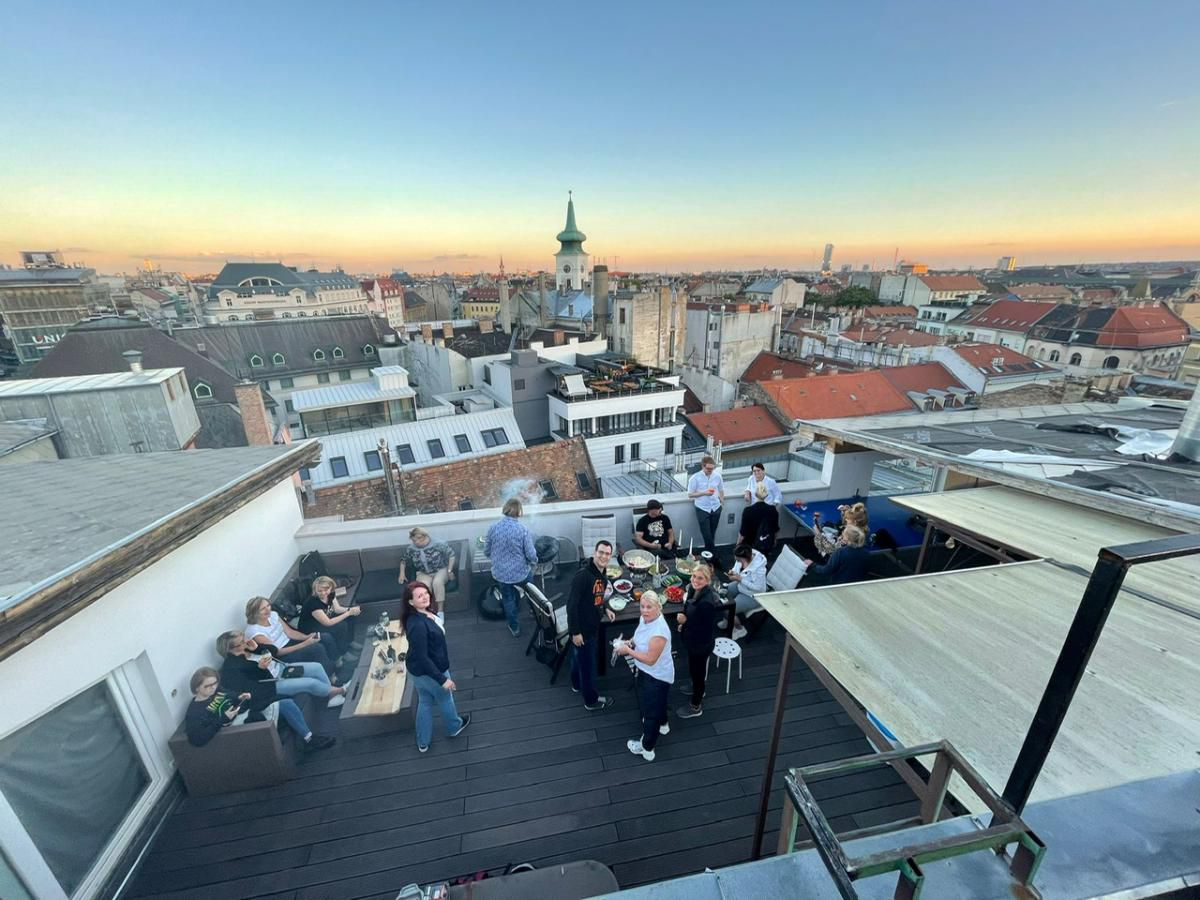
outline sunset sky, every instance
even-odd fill
[[[826,240],[836,243],[835,264],[890,263],[894,252],[938,266],[985,265],[1008,253],[1027,263],[1200,257],[1200,2],[824,3],[305,3],[18,3],[6,5],[0,36],[4,134],[0,139],[0,263],[17,264],[17,250],[53,248],[104,271],[133,270],[143,258],[190,273],[217,271],[226,259],[261,258],[363,271],[494,271],[501,253],[509,269],[550,267],[570,188],[590,254],[622,269],[661,270],[813,266]]]

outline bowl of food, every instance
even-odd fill
[[[628,599],[616,593],[608,602],[608,605],[611,610],[615,612],[620,612],[624,610],[629,602]]]
[[[615,563],[610,563],[606,568],[606,575],[611,579],[618,579],[622,574],[622,569],[620,565]]]
[[[626,595],[632,590],[633,586],[632,582],[627,579],[619,579],[613,583],[614,590],[619,594]]]
[[[665,591],[665,596],[668,602],[676,603],[681,602],[684,598],[684,592],[683,588],[677,585],[668,586]]]
[[[656,557],[648,551],[639,549],[632,549],[625,552],[622,558],[624,565],[632,571],[639,572],[647,572],[656,561]]]
[[[698,564],[695,560],[687,558],[678,558],[675,563],[676,571],[685,576],[690,576]]]

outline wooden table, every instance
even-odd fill
[[[399,622],[393,621],[388,625],[389,633],[398,635],[376,643],[369,630],[355,671],[353,687],[339,717],[342,736],[348,738],[399,730],[411,724],[414,690],[403,662],[395,664],[384,680],[378,680],[370,675],[383,664],[378,654],[390,647],[398,654],[407,653],[408,645],[407,637],[399,632]]]

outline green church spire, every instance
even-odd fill
[[[577,229],[572,195],[569,190],[569,195],[565,228],[555,237],[561,244],[560,252],[584,252],[581,244],[586,239],[586,235]]]

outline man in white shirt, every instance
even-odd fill
[[[744,498],[747,503],[762,502],[777,506],[782,503],[782,494],[776,481],[766,474],[764,463],[758,462],[752,465],[752,473],[748,480],[744,494]]]
[[[715,472],[716,462],[711,456],[704,456],[701,462],[701,470],[690,477],[688,484],[688,497],[693,499],[696,510],[698,525],[704,544],[704,549],[716,555],[715,536],[719,527],[724,494],[723,481],[720,474]]]

